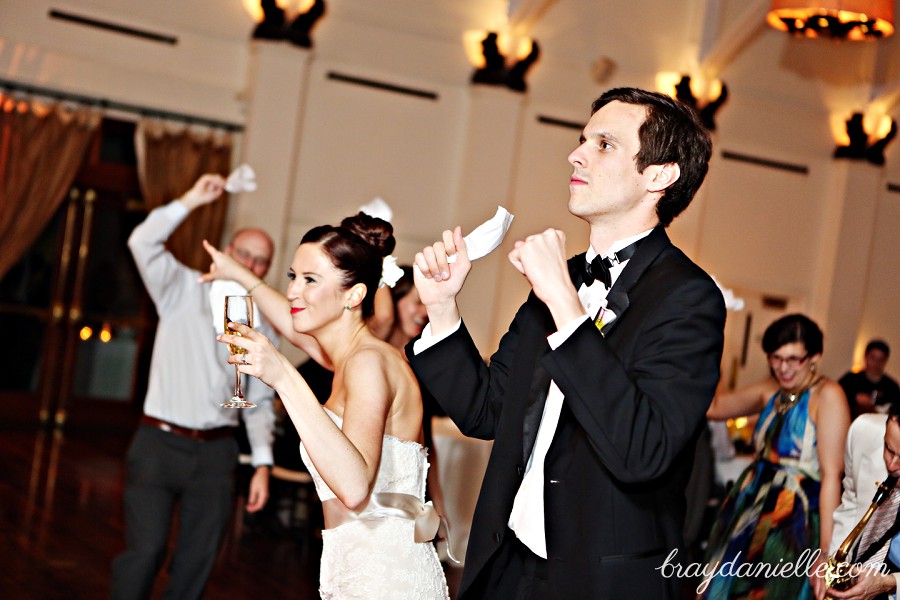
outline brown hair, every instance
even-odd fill
[[[328,255],[334,265],[343,273],[342,282],[346,289],[360,282],[366,285],[367,291],[362,303],[362,313],[364,318],[370,317],[374,312],[374,296],[381,278],[383,258],[391,254],[395,246],[395,240],[391,223],[361,212],[342,220],[340,226],[323,225],[313,228],[302,237],[301,243],[315,243]]]
[[[668,96],[635,88],[614,88],[601,95],[592,105],[592,114],[610,102],[615,101],[641,106],[646,109],[646,117],[638,132],[640,148],[635,158],[637,171],[641,174],[648,166],[675,163],[680,167],[680,177],[664,191],[657,204],[656,212],[661,225],[666,226],[688,206],[705,178],[712,151],[712,142],[709,132],[701,123],[693,108]]]

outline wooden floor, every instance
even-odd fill
[[[111,560],[123,549],[122,496],[124,458],[133,431],[92,430],[56,431],[21,425],[0,425],[0,600],[101,600],[108,597]],[[297,531],[287,532],[269,519],[246,520],[238,498],[236,513],[203,598],[216,600],[281,598],[293,600],[312,600],[318,598],[317,588],[320,541]],[[461,575],[461,569],[446,568],[452,599]],[[164,565],[152,598],[162,598],[166,579]],[[693,598],[695,582],[685,581],[684,598]]]
[[[125,455],[133,432],[112,430],[76,430],[63,432],[22,425],[0,425],[0,600],[102,600],[109,596],[110,563],[124,546],[122,494]],[[219,600],[284,598],[294,600],[318,599],[318,567],[321,549],[319,538],[300,529],[286,530],[274,513],[247,519],[242,509],[243,498],[237,498],[235,515],[203,598]],[[165,565],[155,585],[153,599],[162,598],[166,582]],[[447,568],[452,598],[462,569]],[[314,508],[320,510],[316,498]]]
[[[123,461],[132,432],[89,431],[61,433],[23,426],[0,426],[0,597],[5,600],[106,599],[111,561],[123,547],[122,502]],[[248,522],[239,516],[234,521],[207,588],[206,599],[287,598],[298,600],[317,598],[319,548],[297,541],[305,536],[281,536],[271,528]],[[153,598],[161,598],[165,581],[164,573],[158,580]]]

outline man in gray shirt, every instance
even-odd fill
[[[180,198],[153,210],[131,235],[127,243],[159,316],[143,416],[128,453],[124,496],[126,549],[112,564],[111,598],[149,598],[155,578],[165,558],[174,510],[178,507],[179,532],[172,559],[166,599],[199,599],[215,561],[233,506],[234,475],[238,460],[238,447],[234,434],[240,411],[220,407],[232,396],[233,367],[227,363],[228,347],[216,341],[216,327],[226,290],[233,282],[198,283],[200,273],[178,262],[164,244],[192,210],[221,198],[225,181],[221,176],[206,174]],[[244,394],[258,407],[240,410],[245,421],[255,469],[248,496],[247,511],[260,510],[268,498],[268,480],[271,463],[274,417],[271,389],[254,378],[248,378]],[[274,244],[266,233],[255,228],[238,231],[224,251],[262,278],[269,269]],[[268,323],[257,317],[256,327],[272,339],[276,333]]]

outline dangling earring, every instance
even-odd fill
[[[816,363],[812,363],[810,369],[811,367],[811,372],[812,374],[816,374],[817,370],[817,365]]]

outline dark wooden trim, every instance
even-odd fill
[[[173,45],[178,44],[178,37],[136,28],[69,12],[51,9],[47,12],[50,18],[87,26],[147,40],[157,42]]]
[[[808,175],[809,171],[808,167],[804,165],[789,163],[735,152],[727,150],[723,150],[721,156],[726,159],[753,164],[759,166],[776,169],[783,170],[790,172]]]
[[[363,86],[399,94],[407,95],[435,101],[439,99],[439,95],[435,92],[428,90],[424,90],[380,81],[331,71],[327,73],[327,78],[331,80],[350,84]]]
[[[584,129],[584,123],[581,123],[544,115],[538,115],[536,120],[540,123],[543,124],[581,131]]]

